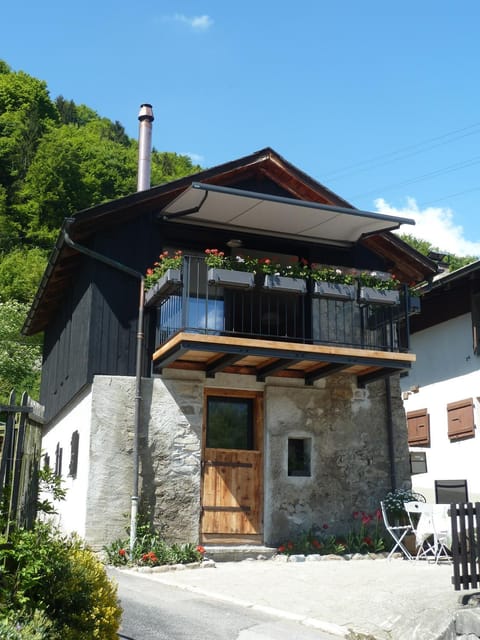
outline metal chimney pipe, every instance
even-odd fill
[[[138,167],[137,191],[142,191],[150,188],[151,170],[151,157],[152,135],[152,123],[154,119],[152,105],[148,104],[142,104],[138,115],[139,125],[139,144]]]

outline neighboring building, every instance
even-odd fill
[[[339,529],[349,526],[353,510],[373,511],[392,484],[408,487],[410,480],[405,418],[400,392],[398,373],[409,370],[415,357],[408,352],[408,323],[405,295],[392,307],[351,299],[344,301],[317,296],[310,281],[302,292],[267,290],[259,274],[252,289],[207,279],[205,248],[215,248],[234,255],[269,258],[285,265],[297,265],[299,261],[394,273],[403,282],[422,281],[434,275],[435,265],[389,232],[409,220],[359,211],[268,148],[198,174],[80,212],[64,225],[23,331],[28,334],[45,331],[41,401],[45,406],[44,449],[68,485],[67,501],[59,507],[64,528],[76,531],[95,547],[123,535],[135,486],[135,454],[138,445],[141,503],[170,540],[275,543],[313,525],[327,522]],[[181,283],[170,283],[158,302],[145,307],[145,336],[141,385],[137,371],[139,281],[120,267],[119,263],[144,274],[163,250],[184,253]],[[116,262],[106,266],[98,257],[105,256]]]
[[[435,501],[435,480],[467,480],[469,499],[475,501],[480,499],[480,478],[478,474],[478,462],[480,454],[480,439],[476,432],[480,413],[480,262],[476,262],[451,273],[445,273],[435,278],[422,297],[421,314],[411,317],[411,346],[418,358],[408,374],[401,378],[402,395],[407,414],[413,487],[431,500]]]

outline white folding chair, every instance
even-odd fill
[[[412,532],[412,528],[411,525],[392,525],[389,521],[388,515],[383,501],[380,502],[383,520],[385,527],[394,540],[395,544],[386,559],[390,559],[398,548],[408,560],[413,560],[413,557],[405,546],[403,541],[406,535]]]
[[[436,511],[439,505],[417,502],[407,502],[404,505],[409,517],[411,526],[416,538],[417,552],[416,559],[433,559],[437,564],[440,558],[450,559],[447,547],[449,534],[446,525],[443,521],[444,514]]]

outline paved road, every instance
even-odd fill
[[[118,585],[118,591],[124,613],[119,636],[120,640],[339,640],[332,636],[291,621],[278,619],[265,613],[214,600],[150,580],[138,574],[132,574],[124,572],[111,572],[111,575]]]
[[[272,638],[284,640],[281,635],[267,635],[268,630],[260,629],[265,635],[253,635],[256,625],[279,623],[286,620],[299,625],[297,635],[289,635],[287,639],[321,637],[320,633],[346,637],[351,631],[378,640],[433,640],[444,637],[470,592],[455,592],[451,584],[452,566],[445,564],[363,557],[355,560],[321,558],[317,561],[287,562],[282,558],[269,561],[220,562],[213,568],[147,573],[113,570],[111,574],[119,579],[125,574],[142,581],[145,594],[161,594],[159,605],[166,601],[167,595],[160,591],[160,586],[183,591],[174,598],[183,602],[173,614],[173,620],[183,619],[183,610],[190,602],[192,607],[202,601],[209,607],[203,619],[203,624],[195,637],[200,640],[220,637],[224,639]],[[227,635],[220,629],[218,637],[212,634],[225,616],[232,616],[231,627],[227,618]],[[187,620],[180,625],[180,633],[191,623]],[[171,635],[172,640],[193,637],[181,635]],[[192,616],[202,622],[202,615],[200,611]],[[265,614],[277,618],[258,618],[257,614]],[[169,601],[165,615],[166,621],[170,606]],[[145,640],[134,636],[134,640]],[[148,618],[148,612],[142,615]]]

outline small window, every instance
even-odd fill
[[[48,453],[45,453],[44,456],[44,462],[43,467],[45,470],[49,470],[50,468],[50,457]]]
[[[412,411],[407,413],[408,439],[408,444],[411,446],[430,446],[430,434],[429,417],[427,409],[419,409],[421,410]]]
[[[79,435],[78,431],[73,431],[71,439],[71,452],[69,470],[69,476],[75,478],[77,474],[78,462],[79,439]]]
[[[61,477],[62,471],[62,460],[63,450],[60,446],[60,443],[57,443],[55,455],[55,474],[57,477]]]
[[[474,420],[474,412],[473,399],[469,398],[464,400],[448,404],[447,406],[448,422],[448,436],[450,440],[456,440],[475,436],[474,431],[475,427]]]
[[[207,448],[254,450],[253,409],[253,398],[241,398],[219,397],[210,396],[207,400],[207,420],[206,443]]]
[[[311,438],[288,438],[288,476],[300,476],[307,477],[311,476]]]

